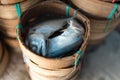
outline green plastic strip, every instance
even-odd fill
[[[113,17],[115,13],[118,8],[118,4],[114,4],[114,7],[108,16],[107,20],[108,18],[108,22],[104,30],[104,32],[107,32],[111,24],[112,18]]]
[[[69,7],[70,9],[69,5],[66,5],[66,16],[69,17]]]
[[[83,53],[80,49],[79,51],[77,51],[78,56],[74,63],[75,66],[77,66],[77,64],[78,64],[81,57]]]
[[[115,13],[118,8],[118,4],[114,4],[114,7],[108,16],[108,20],[111,20]]]
[[[15,4],[14,5],[14,6],[16,10],[16,12],[18,16],[19,19],[21,15],[21,10],[20,5],[21,4],[17,3]]]
[[[20,19],[21,14],[21,10],[20,5],[21,4],[18,3],[14,4],[14,5],[18,18]],[[22,28],[22,26],[23,25],[19,24],[17,25],[16,26],[16,34],[17,36],[16,37],[18,41],[18,28]]]
[[[110,27],[111,23],[112,20],[109,20],[104,30],[105,34],[107,32],[109,27]]]
[[[19,24],[16,26],[16,36],[17,34],[16,38],[18,41],[18,29],[23,27],[21,26],[23,25]]]

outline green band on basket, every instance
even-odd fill
[[[107,32],[111,24],[112,19],[115,13],[118,8],[118,4],[114,4],[114,7],[110,13],[107,18],[108,20],[108,22],[104,30],[104,32]]]
[[[108,20],[112,19],[112,17],[113,17],[115,13],[118,8],[118,4],[114,4],[114,7],[108,16]]]
[[[22,25],[20,24],[19,23],[16,27],[16,29],[22,28]]]
[[[16,10],[16,12],[18,16],[19,19],[21,15],[21,10],[20,5],[21,4],[17,3],[15,4],[14,5],[14,6]]]
[[[69,17],[69,5],[66,5],[66,16]]]
[[[19,24],[16,26],[16,36],[17,34],[16,38],[18,39],[18,29],[23,27],[21,26],[23,25]]]
[[[104,30],[104,32],[107,32],[109,27],[110,27],[111,23],[112,20],[109,20]]]
[[[80,49],[79,51],[77,51],[78,56],[74,63],[75,66],[77,66],[77,64],[78,64],[81,57],[83,53]]]

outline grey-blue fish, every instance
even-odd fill
[[[77,22],[77,21],[73,19],[68,23],[69,22],[65,19],[62,19],[58,21],[56,20],[48,21],[38,25],[31,29],[31,31],[30,31],[26,40],[26,45],[34,52],[45,57],[52,57],[50,58],[57,57],[61,57],[61,56],[69,54],[69,51],[73,50],[74,48],[79,47],[83,40],[84,30],[83,26]],[[59,35],[52,38],[49,38],[52,34],[58,30],[63,28],[66,23],[70,24],[69,25],[63,32],[63,33]]]

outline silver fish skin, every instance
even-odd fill
[[[44,22],[38,25],[31,29],[30,30],[28,34],[28,38],[26,40],[26,44],[29,48],[30,49],[34,52],[45,57],[51,57],[49,58],[57,57],[61,57],[59,56],[64,55],[69,54],[67,53],[77,47],[79,47],[83,40],[84,30],[83,26],[77,22],[77,21],[73,19],[69,21],[69,23],[67,19],[62,19],[64,20],[60,19],[62,20],[53,20]],[[66,23],[68,23],[69,25],[63,32],[63,33],[57,36],[50,39],[49,40],[49,36],[50,36],[56,31],[63,28]]]

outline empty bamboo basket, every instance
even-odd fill
[[[23,13],[20,20],[20,24],[22,25],[22,28],[19,28],[17,29],[18,33],[18,38],[19,44],[24,56],[26,57],[26,63],[27,63],[29,67],[29,71],[32,78],[35,78],[32,80],[36,80],[40,78],[40,79],[45,80],[70,80],[72,76],[76,73],[78,65],[78,64],[75,64],[77,60],[77,63],[81,60],[78,59],[83,56],[83,54],[79,55],[76,53],[72,55],[66,57],[60,58],[46,58],[38,55],[30,50],[25,46],[24,41],[25,33],[27,32],[26,29],[33,24],[38,20],[46,14],[44,13],[51,15],[56,14],[60,16],[66,16],[66,7],[67,5],[59,1],[46,1],[41,3],[40,3],[32,7],[28,10]],[[90,32],[90,27],[89,20],[84,16],[80,13],[78,12],[75,17],[84,24],[85,31],[83,43],[82,44],[79,51],[80,51],[84,53],[85,47],[86,49],[87,42]],[[71,16],[77,11],[70,7],[69,8],[68,14]],[[62,77],[64,76],[68,75],[67,76],[68,76],[68,78]],[[69,75],[67,74],[72,72],[73,73]],[[32,76],[33,74],[34,76],[34,77]],[[41,72],[42,70],[42,74]],[[74,64],[76,65],[73,65]],[[58,75],[59,74],[61,75]],[[40,76],[37,76],[38,75]]]
[[[98,0],[91,0],[93,1],[87,0],[81,0],[83,1],[77,0],[71,0],[72,3],[80,9],[80,11],[82,11],[90,20],[91,26],[90,24],[91,30],[91,36],[90,36],[88,44],[91,45],[96,45],[102,43],[105,37],[114,29],[120,24],[120,5],[115,3],[116,4],[112,3],[106,2]],[[86,5],[87,3],[87,7]]]

